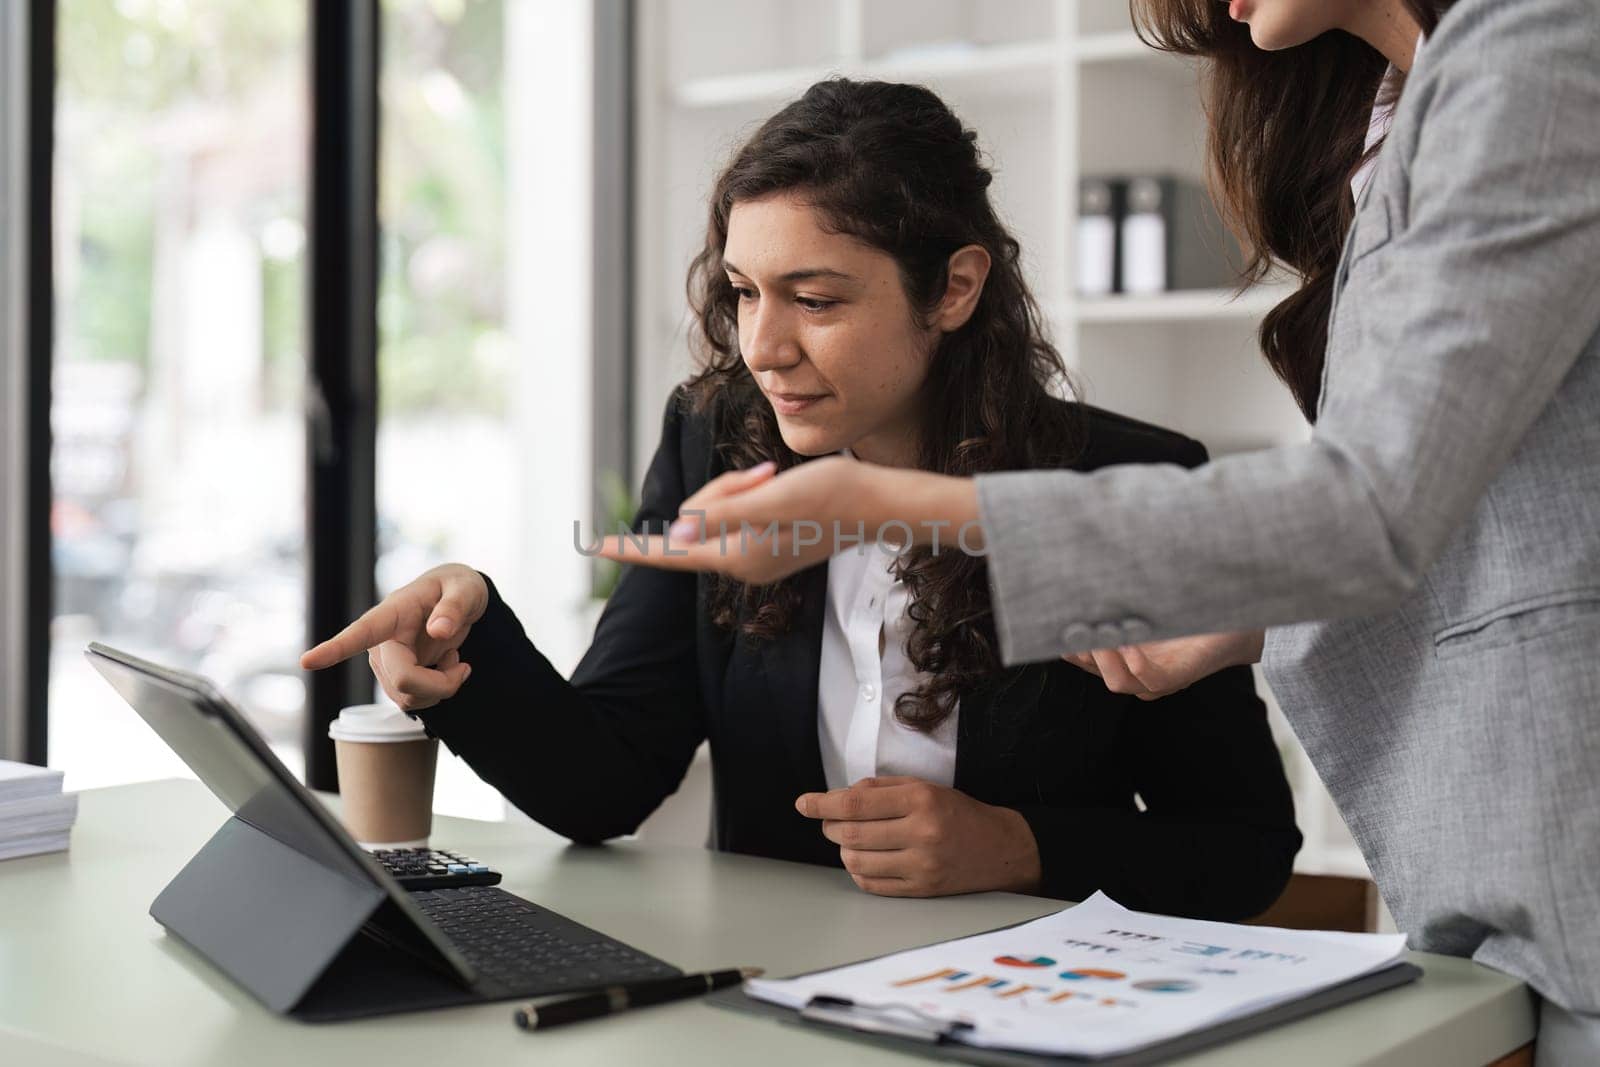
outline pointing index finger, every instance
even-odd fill
[[[333,637],[302,654],[300,665],[304,670],[320,670],[337,664],[393,638],[398,626],[398,611],[386,601],[373,607]]]

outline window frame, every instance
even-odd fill
[[[594,0],[594,173],[592,322],[593,362],[591,440],[593,471],[593,519],[595,530],[610,529],[604,472],[614,471],[626,486],[633,487],[636,344],[634,258],[635,250],[635,85],[637,12],[635,0]]]
[[[0,361],[0,531],[0,756],[43,765],[47,756],[48,636],[53,580],[50,553],[50,376],[53,330],[52,283],[36,284],[35,279],[52,277],[51,169],[53,152],[56,3],[52,0],[0,5],[0,220],[0,330],[4,333]]]
[[[376,454],[378,406],[377,350],[379,69],[381,16],[378,0],[353,0],[347,3],[309,3],[307,9],[310,64],[310,151],[308,167],[306,300],[308,340],[306,485],[307,647],[330,636],[372,605],[376,596]],[[307,786],[337,792],[337,770],[328,727],[343,706],[372,702],[373,684],[367,662],[360,657],[308,676],[303,745]]]

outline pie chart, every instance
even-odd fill
[[[1198,984],[1187,980],[1171,979],[1159,979],[1135,982],[1132,987],[1145,991],[1163,993],[1179,993],[1193,991],[1198,988]]]
[[[1112,981],[1120,980],[1126,977],[1125,973],[1112,970],[1085,968],[1080,968],[1061,972],[1059,977],[1071,981],[1104,980]]]
[[[1040,968],[1053,966],[1055,961],[1049,957],[1039,956],[1022,957],[1009,955],[1003,955],[995,958],[994,962],[999,965],[1022,968]]]

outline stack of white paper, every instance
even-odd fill
[[[1099,892],[1081,905],[1016,927],[921,948],[802,977],[746,982],[749,994],[799,1011],[820,996],[881,1016],[953,1025],[948,1038],[975,1046],[1097,1058],[1126,1052],[1291,1001],[1390,965],[1404,953],[1404,936],[1310,932],[1181,919],[1130,911]]]
[[[0,860],[67,849],[77,810],[77,794],[62,792],[63,772],[26,764],[0,760]]]

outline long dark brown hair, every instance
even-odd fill
[[[1367,42],[1337,29],[1291,49],[1268,52],[1253,45],[1248,25],[1233,21],[1218,0],[1129,0],[1139,35],[1156,48],[1205,59],[1203,89],[1208,120],[1208,176],[1215,201],[1246,249],[1245,284],[1261,280],[1278,263],[1298,275],[1301,285],[1264,317],[1259,338],[1266,360],[1291,391],[1306,418],[1314,420],[1319,398],[1335,269],[1355,210],[1349,180],[1378,147],[1363,151],[1371,114],[1388,62]],[[1402,0],[1425,33],[1431,34],[1452,0]]]
[[[784,445],[771,407],[759,391],[738,350],[737,297],[722,267],[732,205],[779,193],[800,193],[829,231],[849,235],[894,257],[915,322],[922,326],[946,291],[948,258],[962,246],[981,245],[993,262],[971,319],[936,343],[920,403],[924,418],[918,466],[952,475],[1066,464],[1082,445],[1077,408],[1053,400],[1052,389],[1067,389],[1064,364],[1042,329],[1040,312],[1022,276],[1019,244],[994,212],[987,192],[993,177],[981,157],[975,137],[934,93],[920,86],[832,79],[817,83],[766,121],[737,152],[712,187],[705,242],[688,271],[687,290],[696,317],[692,340],[701,367],[686,389],[696,409],[710,414],[720,457],[736,469],[772,459],[781,471],[805,460]],[[910,594],[908,658],[928,680],[897,700],[897,719],[925,731],[945,720],[962,694],[999,666],[984,560],[946,545],[937,555],[925,548],[908,552],[896,567]],[[711,612],[714,623],[761,639],[787,631],[802,599],[797,576],[766,587],[713,578]]]

